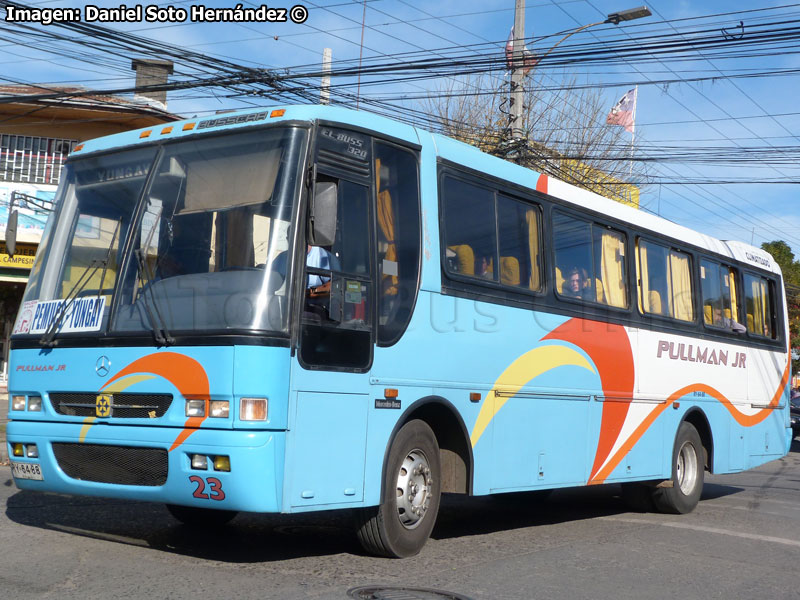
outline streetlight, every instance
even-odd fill
[[[513,43],[513,65],[511,81],[511,104],[510,125],[512,141],[517,143],[523,136],[522,123],[523,101],[523,88],[522,83],[527,71],[523,54],[524,30],[524,0],[517,0],[515,16],[515,31]],[[605,24],[612,24],[617,25],[621,22],[647,17],[653,15],[645,5],[637,8],[628,9],[608,14],[605,20],[581,26],[566,34],[541,56],[536,62],[540,62],[564,41],[573,35],[594,26]]]

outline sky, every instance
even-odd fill
[[[567,75],[599,88],[610,109],[629,88],[638,85],[635,137],[642,151],[662,154],[670,148],[673,160],[650,163],[647,170],[662,182],[642,188],[641,207],[683,225],[723,239],[734,239],[757,245],[769,240],[784,239],[800,259],[800,205],[797,190],[800,174],[791,159],[797,155],[800,113],[796,108],[800,70],[798,54],[782,51],[755,57],[712,55],[698,50],[680,60],[653,56],[624,63],[592,65],[580,64],[565,70],[544,70],[537,80],[558,86]],[[434,58],[458,54],[501,53],[514,19],[514,0],[312,0],[279,0],[268,7],[291,9],[298,1],[308,12],[304,23],[215,22],[113,22],[101,24],[251,67],[271,69],[279,73],[318,70],[324,48],[331,48],[334,68],[349,65],[405,60],[411,52]],[[559,48],[584,45],[597,49],[605,39],[640,39],[644,36],[704,29],[709,39],[747,38],[760,23],[800,21],[800,4],[759,1],[694,1],[656,0],[647,4],[653,16],[619,26],[598,24],[572,36]],[[58,48],[34,48],[17,42],[7,22],[1,32],[0,83],[78,84],[96,90],[133,85],[129,61],[86,48],[84,61],[61,55]],[[578,27],[604,20],[609,13],[638,6],[642,0],[526,0],[525,33],[530,49],[541,55],[566,34]],[[169,93],[169,111],[184,116],[272,104],[260,97],[232,98],[202,90]],[[389,97],[400,106],[421,110],[423,102],[402,96],[418,97],[453,81],[450,77],[409,82],[386,81],[378,85],[363,81],[360,90],[353,79],[349,90],[370,97]],[[699,148],[720,151],[760,149],[759,156],[732,165],[714,161],[680,160]],[[235,7],[237,2],[180,0],[156,5],[162,8]],[[798,73],[735,79],[724,76],[776,69],[798,69]],[[44,8],[84,7],[85,3],[35,0],[26,4]],[[784,165],[764,164],[764,157],[784,154]],[[492,74],[501,88],[509,77],[500,68]],[[121,1],[99,0],[96,7],[120,7]],[[771,183],[720,183],[731,179]],[[258,7],[260,3],[244,1],[244,7]],[[697,180],[715,182],[709,185],[697,184]]]

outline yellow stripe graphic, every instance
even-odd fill
[[[563,366],[579,366],[596,374],[595,370],[585,357],[575,350],[564,346],[542,346],[534,349],[524,354],[511,363],[495,382],[493,388],[487,396],[483,403],[471,435],[471,442],[474,447],[491,421],[506,402],[506,398],[497,397],[492,393],[498,391],[513,396],[525,385],[540,375],[555,368]]]

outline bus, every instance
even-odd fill
[[[403,558],[418,553],[432,533],[443,492],[480,496],[617,482],[635,509],[687,514],[696,507],[706,472],[735,473],[784,456],[790,445],[788,324],[781,271],[768,253],[740,242],[721,241],[487,154],[463,143],[363,111],[311,105],[275,107],[192,119],[88,141],[76,147],[65,165],[52,216],[42,239],[12,335],[8,440],[13,478],[20,489],[164,503],[177,519],[196,528],[225,523],[240,511],[280,514],[351,508],[358,537],[368,553]]]

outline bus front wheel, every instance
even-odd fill
[[[704,480],[704,452],[701,439],[695,427],[684,420],[679,426],[674,445],[672,463],[672,487],[658,487],[653,494],[653,502],[658,510],[665,513],[682,514],[691,512],[698,504],[702,491]]]
[[[398,431],[391,445],[382,484],[382,501],[379,506],[366,509],[360,513],[358,532],[359,540],[366,551],[376,555],[400,558],[415,555],[421,550],[429,537],[435,523],[439,507],[441,486],[441,470],[438,444],[434,433],[426,423],[420,420],[411,420]]]

